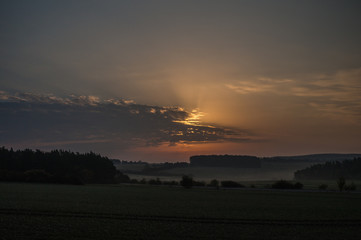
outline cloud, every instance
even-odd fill
[[[345,114],[351,117],[361,118],[361,68],[339,71],[332,74],[323,74],[307,76],[302,78],[286,79],[259,78],[252,80],[240,81],[236,84],[228,84],[225,86],[241,95],[258,94],[273,94],[285,97],[285,98],[292,97],[300,98],[304,104],[310,107],[334,117],[344,117]]]
[[[187,111],[179,107],[167,107],[143,105],[124,99],[104,99],[94,96],[71,96],[63,98],[52,95],[41,95],[29,93],[22,93],[10,94],[4,91],[0,92],[1,133],[0,144],[7,145],[15,144],[24,147],[65,147],[86,144],[97,144],[109,148],[125,149],[134,147],[155,146],[167,143],[170,147],[179,143],[187,144],[230,141],[229,142],[251,141],[250,135],[244,131],[207,124],[201,122],[202,113],[197,110]]]

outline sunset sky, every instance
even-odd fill
[[[266,156],[323,153],[361,153],[361,1],[214,1],[210,0],[198,1],[104,1],[80,0],[38,1],[1,0],[0,8],[0,146],[49,150],[58,148],[82,152],[93,151],[109,157],[124,160],[158,162],[188,161],[190,155],[207,154],[232,154]]]

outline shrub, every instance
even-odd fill
[[[294,184],[291,182],[284,180],[280,180],[271,185],[271,187],[274,189],[301,189],[303,188],[303,184],[299,182],[297,182]]]
[[[221,186],[225,188],[242,188],[245,186],[241,184],[233,181],[227,180],[228,181],[223,181],[221,182]]]
[[[294,185],[294,189],[303,189],[303,184],[299,182],[296,182]]]
[[[210,187],[220,188],[219,187],[219,181],[215,179],[214,179],[207,185]]]
[[[155,178],[157,179],[151,179],[147,182],[151,185],[161,185],[162,183],[159,178]]]
[[[318,189],[321,190],[325,190],[329,187],[328,186],[327,184],[323,184],[319,185]]]
[[[348,191],[355,191],[356,189],[356,185],[352,182],[351,184],[347,185],[345,185],[345,190]]]
[[[273,186],[270,186],[274,189],[293,189],[294,187],[294,186],[291,182],[284,180],[280,180],[278,181],[271,185]]]
[[[130,182],[130,180],[129,176],[119,171],[118,170],[115,177],[115,181],[118,183],[126,183]]]

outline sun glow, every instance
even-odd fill
[[[198,108],[194,109],[190,112],[188,117],[184,120],[179,121],[177,120],[173,121],[176,122],[181,123],[186,125],[195,126],[202,126],[201,123],[201,119],[204,115],[205,116],[204,112],[200,112]]]

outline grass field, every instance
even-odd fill
[[[0,183],[0,239],[188,239],[361,239],[361,193],[315,192],[302,192],[246,190],[185,189],[178,187],[131,185],[88,185],[82,186],[6,183]]]

